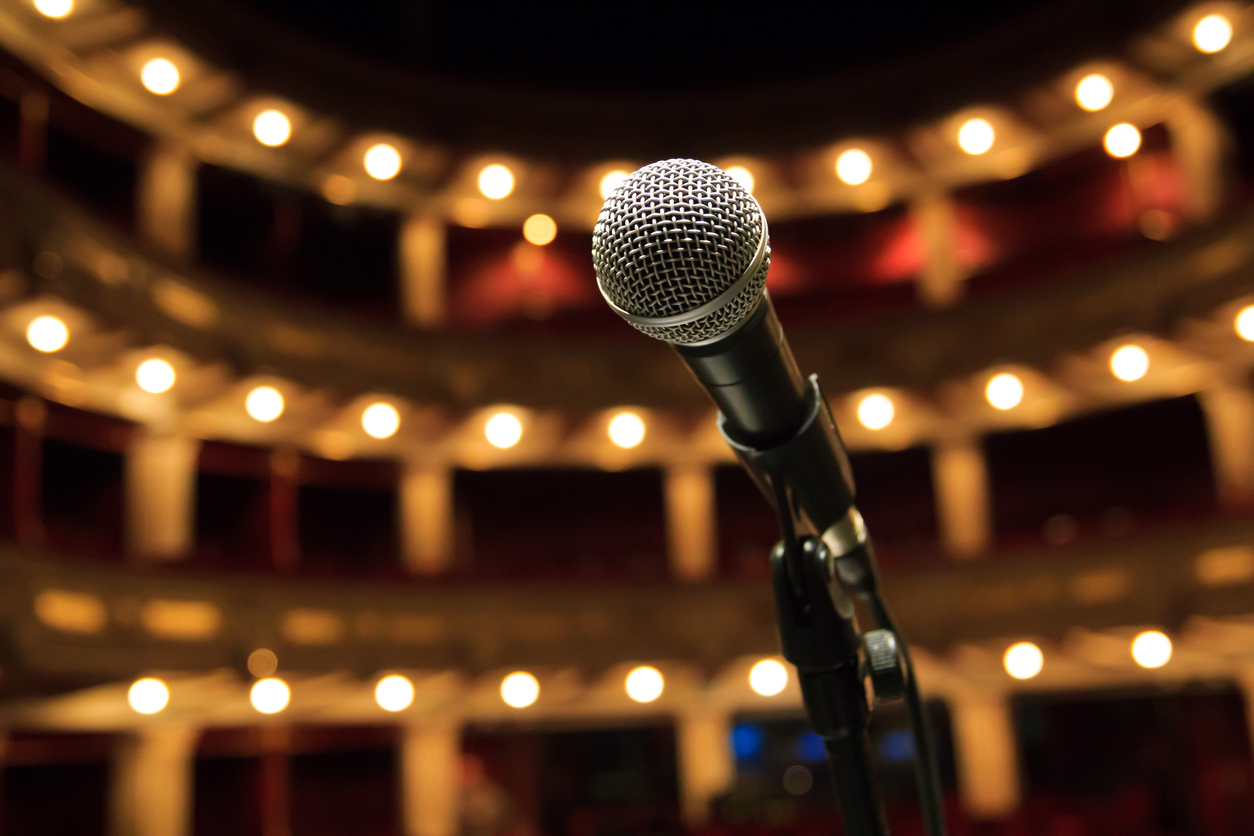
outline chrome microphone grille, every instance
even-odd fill
[[[600,291],[618,314],[643,333],[668,342],[689,345],[709,341],[729,331],[749,317],[763,293],[769,265],[769,236],[759,204],[741,184],[716,166],[690,159],[671,159],[645,166],[626,178],[604,204],[593,232],[592,257]]]

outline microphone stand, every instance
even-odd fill
[[[872,551],[855,509],[847,519],[856,520],[857,536],[850,530],[832,538],[798,533],[813,528],[797,507],[794,492],[799,470],[815,448],[815,437],[836,427],[815,378],[811,378],[814,402],[811,417],[791,439],[766,451],[748,447],[729,437],[719,421],[724,436],[774,505],[782,537],[769,558],[783,656],[796,667],[806,711],[814,730],[825,742],[846,836],[888,836],[889,832],[871,764],[868,730],[872,708],[865,681],[870,680],[876,704],[905,698],[911,717],[916,754],[916,779],[927,832],[932,836],[944,836],[945,828],[940,783],[932,737],[907,648],[878,592],[878,579]],[[853,602],[846,593],[846,587],[867,603],[878,628],[859,636]],[[839,542],[840,554],[828,547]]]

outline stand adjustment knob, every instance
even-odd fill
[[[871,679],[876,703],[896,701],[904,698],[906,694],[906,672],[896,635],[890,630],[881,629],[867,632],[864,636],[867,668]]]

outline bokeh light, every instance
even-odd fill
[[[379,143],[367,150],[364,156],[363,163],[365,169],[369,176],[377,180],[384,181],[394,178],[400,172],[402,164],[401,157],[398,150],[392,145],[385,143]]]
[[[763,659],[755,664],[751,669],[749,675],[749,683],[752,690],[762,696],[773,696],[782,692],[788,683],[788,671],[779,661],[772,659]]]
[[[525,672],[514,672],[505,677],[502,681],[500,688],[500,694],[503,701],[508,705],[514,708],[526,708],[537,701],[540,689],[538,681],[532,674]]]
[[[844,151],[837,159],[835,168],[838,178],[843,182],[849,185],[858,185],[867,181],[870,177],[873,170],[873,164],[870,156],[864,150],[855,148]]]
[[[155,58],[145,63],[141,70],[141,81],[145,88],[156,95],[168,95],[177,89],[181,80],[180,74],[176,66],[166,58]]]
[[[556,222],[549,216],[545,214],[534,214],[527,218],[523,226],[523,233],[525,240],[534,245],[541,246],[547,245],[555,239],[557,232]]]
[[[176,380],[176,373],[172,365],[163,359],[151,358],[141,363],[136,370],[136,381],[140,388],[154,394],[168,391],[174,384]]]
[[[640,666],[632,670],[627,676],[625,682],[625,690],[629,697],[637,703],[647,703],[655,701],[662,694],[664,687],[664,679],[662,675],[656,668],[649,666]]]
[[[628,411],[615,415],[608,425],[608,436],[616,446],[626,449],[637,447],[644,439],[646,432],[646,427],[642,418],[636,413]]]
[[[752,194],[754,190],[756,182],[753,173],[743,166],[733,166],[726,169],[726,173],[742,185],[748,192]]]
[[[377,439],[385,439],[394,435],[400,427],[400,416],[398,411],[393,405],[379,401],[369,406],[363,411],[361,421],[363,429],[370,436]]]
[[[513,192],[515,184],[515,178],[513,173],[507,166],[500,164],[491,164],[484,167],[478,175],[477,183],[479,190],[484,196],[494,200],[503,199]]]
[[[1234,322],[1234,328],[1239,337],[1246,341],[1254,342],[1254,304],[1243,308],[1236,316]]]
[[[607,199],[629,175],[628,172],[621,170],[612,170],[604,175],[600,181],[599,190],[603,199]]]
[[[859,403],[857,409],[857,416],[860,423],[865,427],[872,430],[879,430],[885,428],[893,421],[895,414],[895,408],[891,399],[882,394],[872,394],[864,397]]]
[[[1043,668],[1043,654],[1040,648],[1032,642],[1018,642],[1006,650],[1003,661],[1005,669],[1009,675],[1016,679],[1023,680],[1031,679],[1039,674]]]
[[[35,0],[34,4],[37,11],[49,18],[60,19],[69,15],[74,10],[74,5],[73,0]]]
[[[1137,665],[1148,669],[1155,669],[1164,666],[1171,659],[1173,648],[1170,638],[1160,631],[1153,630],[1143,632],[1137,635],[1131,645],[1131,654]]]
[[[1132,156],[1139,148],[1141,144],[1141,133],[1135,126],[1128,123],[1120,123],[1110,128],[1104,136],[1104,146],[1110,155],[1117,158],[1124,158]]]
[[[505,449],[512,447],[518,443],[521,438],[523,430],[521,422],[515,415],[507,412],[498,412],[489,418],[485,424],[485,436],[489,443],[498,448]]]
[[[1231,40],[1233,32],[1232,23],[1222,14],[1211,14],[1202,18],[1195,26],[1193,32],[1193,43],[1198,50],[1205,53],[1215,53],[1225,48]]]
[[[259,678],[266,678],[272,676],[278,668],[278,657],[272,650],[265,648],[259,648],[251,652],[247,660],[247,668],[252,675]]]
[[[1100,111],[1109,105],[1113,99],[1114,88],[1109,78],[1099,73],[1094,73],[1086,76],[1078,82],[1075,91],[1075,98],[1078,106],[1087,111],[1092,112]]]
[[[58,351],[67,344],[69,337],[68,329],[65,323],[57,317],[49,315],[38,316],[31,321],[26,330],[26,337],[29,344],[36,349],[42,352],[49,353]]]
[[[971,155],[981,155],[990,150],[995,140],[995,132],[993,126],[987,120],[980,118],[974,118],[965,122],[961,127],[958,134],[958,144],[963,151]]]
[[[1019,377],[1010,373],[1001,373],[990,379],[986,386],[985,392],[986,398],[991,405],[1000,410],[1010,410],[1021,403],[1024,393],[1024,386]]]
[[[285,405],[283,396],[274,388],[270,386],[259,386],[250,391],[246,398],[245,404],[247,413],[254,419],[260,422],[269,422],[278,418],[283,412]]]
[[[154,714],[164,709],[168,704],[170,695],[168,688],[164,682],[155,678],[142,678],[133,682],[128,691],[128,703],[135,712],[147,715]]]
[[[274,677],[268,677],[255,682],[250,691],[250,702],[258,712],[265,714],[274,714],[282,711],[289,705],[291,695],[289,687],[284,680]]]
[[[291,124],[287,116],[277,110],[269,109],[258,114],[253,123],[253,132],[256,139],[265,146],[276,147],[283,145],[291,138]]]
[[[1120,380],[1129,382],[1137,380],[1145,376],[1149,367],[1149,358],[1144,349],[1136,345],[1125,345],[1113,352],[1110,361],[1110,368],[1113,375]]]
[[[385,710],[392,712],[402,711],[412,704],[415,692],[412,682],[407,678],[401,675],[389,675],[381,679],[376,686],[375,693],[376,703]]]

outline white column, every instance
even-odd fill
[[[191,551],[194,539],[194,511],[197,462],[200,444],[198,440],[181,435],[144,433],[135,440],[128,452],[126,466],[127,535],[129,552],[136,557],[154,560],[178,559]]]
[[[675,465],[666,468],[664,488],[669,553],[672,576],[679,580],[697,582],[713,578],[717,570],[715,504],[713,471],[709,465]]]
[[[1199,398],[1207,423],[1211,460],[1218,496],[1222,504],[1231,507],[1254,503],[1254,392],[1247,386],[1223,383],[1199,392]]]
[[[406,567],[414,574],[429,575],[439,574],[448,568],[453,558],[453,538],[452,471],[444,465],[406,462],[402,472],[398,497],[400,512],[402,555]]]
[[[138,228],[142,238],[155,245],[167,254],[179,258],[192,257],[195,241],[195,202],[197,162],[186,149],[160,144],[143,161],[138,180],[137,194]]]
[[[957,558],[971,558],[987,551],[992,540],[990,502],[986,462],[978,440],[970,438],[941,440],[932,449],[932,474],[941,540],[946,552]]]
[[[681,811],[686,825],[691,828],[698,828],[708,823],[711,813],[710,806],[713,799],[731,788],[735,778],[735,762],[730,740],[730,722],[726,713],[702,706],[698,706],[678,716],[676,722]]]
[[[146,727],[122,742],[114,754],[110,801],[110,836],[190,836],[194,753],[198,730],[189,726],[163,726]]]
[[[965,809],[970,816],[977,819],[995,819],[1009,815],[1017,809],[1021,800],[1018,755],[1009,697],[1003,692],[964,690],[951,695],[950,712],[960,795]]]
[[[954,304],[962,295],[965,272],[957,261],[956,252],[957,223],[952,204],[946,194],[926,193],[917,197],[911,208],[914,222],[918,227],[924,246],[924,262],[917,280],[918,293],[923,302],[932,307],[944,307]]]
[[[445,314],[446,235],[443,222],[437,218],[423,215],[413,215],[404,222],[400,238],[400,260],[402,307],[406,322],[422,327],[433,327],[442,324]]]
[[[456,836],[460,829],[459,790],[459,763],[461,744],[461,725],[451,719],[404,727],[401,745],[401,804],[404,836]]]
[[[1205,221],[1215,216],[1222,206],[1225,184],[1225,157],[1229,142],[1223,123],[1204,105],[1188,97],[1176,96],[1170,101],[1166,124],[1171,139],[1172,153],[1183,195],[1185,213],[1191,221]]]

